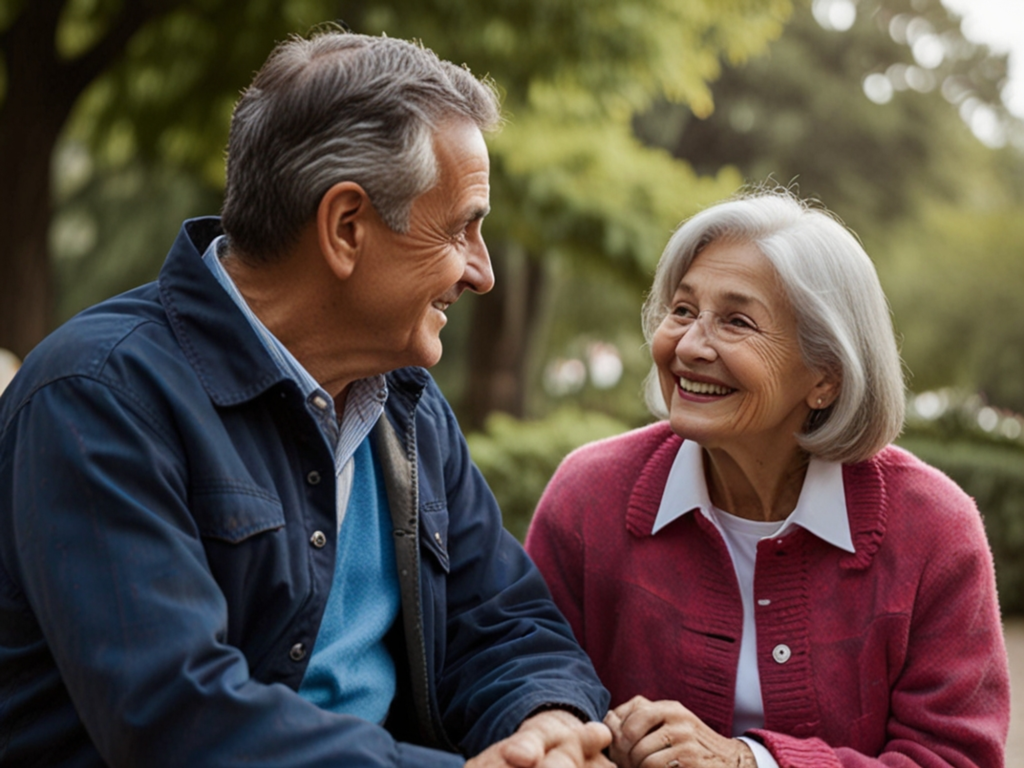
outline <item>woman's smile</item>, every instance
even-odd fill
[[[698,402],[716,400],[734,393],[736,390],[722,384],[709,381],[703,381],[688,377],[680,376],[677,380],[677,387],[680,397]]]

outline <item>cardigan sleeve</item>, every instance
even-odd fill
[[[907,558],[921,557],[924,564],[918,578],[901,667],[893,669],[884,746],[876,757],[845,748],[832,748],[819,738],[804,739],[766,730],[752,732],[768,747],[782,768],[865,768],[879,766],[934,768],[954,766],[1003,767],[1010,708],[1008,667],[996,593],[993,563],[982,523],[974,502],[941,473],[927,467],[928,481],[891,501],[899,513],[919,519],[910,529],[918,535],[902,539]]]

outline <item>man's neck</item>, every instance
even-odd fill
[[[332,299],[326,288],[332,284],[333,276],[324,266],[317,270],[317,262],[306,248],[297,247],[279,259],[255,265],[229,249],[221,259],[221,263],[252,312],[335,401],[340,416],[348,388],[352,382],[367,375],[344,364],[357,361],[341,349],[342,334],[337,333],[337,326],[326,317],[325,307],[329,307]]]

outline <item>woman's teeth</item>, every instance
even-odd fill
[[[693,394],[704,395],[728,395],[733,391],[732,389],[721,385],[692,381],[680,377],[679,382],[680,389]]]

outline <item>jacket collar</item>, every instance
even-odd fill
[[[170,325],[184,354],[213,402],[219,406],[230,406],[251,400],[285,378],[241,312],[202,261],[202,256],[212,241],[223,233],[218,217],[206,217],[185,221],[158,277],[158,288]]]

